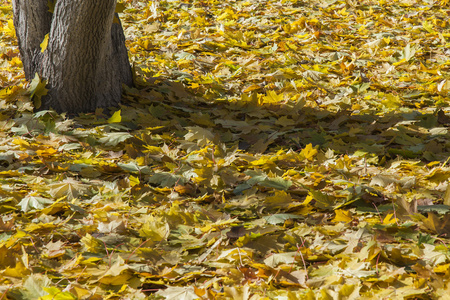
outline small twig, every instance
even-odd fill
[[[13,285],[14,284],[10,284],[6,290],[5,291],[0,298],[0,300],[2,300],[5,296],[6,294],[10,289]]]
[[[83,269],[80,274],[76,279],[75,282],[78,283],[78,282],[81,277],[83,273],[87,268],[87,264]]]
[[[380,222],[383,223],[383,220],[381,214],[378,209],[376,205],[374,204],[376,203],[372,203],[376,210],[380,218]]]
[[[223,239],[223,237],[220,237],[209,249],[198,258],[197,263],[199,263],[199,264],[206,260],[209,254],[211,254],[214,249],[218,248],[221,243]]]
[[[446,244],[441,238],[437,237],[436,236],[436,240],[440,241],[447,249],[448,247]]]
[[[309,280],[309,278],[307,270],[306,265],[302,252],[301,251],[299,252],[302,259],[303,264],[306,275],[306,279]],[[299,245],[298,244],[296,245],[298,249],[300,249]],[[302,241],[302,246],[303,244],[303,240],[300,236],[300,238]]]
[[[111,266],[111,262],[112,256],[117,248],[125,243],[121,243],[119,244],[114,248],[113,249],[109,257],[109,266]]]
[[[125,263],[128,263],[128,261],[134,253],[146,243],[151,239],[148,239],[146,240],[140,244],[137,248],[132,251],[130,255],[129,255],[125,261]]]
[[[303,246],[305,242],[306,241],[302,240],[302,243],[300,247],[299,247],[297,243],[297,251],[294,257],[294,261],[292,262],[291,267],[289,271],[289,273],[291,272],[296,258],[298,253],[301,252],[300,248],[303,247]]]
[[[367,155],[368,154],[364,155],[364,175],[367,176]]]
[[[450,160],[450,155],[444,163],[443,163],[441,167],[444,167]]]
[[[275,274],[274,278],[276,281],[276,279],[279,274],[281,270],[282,269],[278,269],[277,273]]]
[[[240,250],[241,249],[237,248],[239,256],[240,262],[241,267],[245,266],[243,264],[241,255]]]
[[[27,237],[29,238],[34,248],[37,253],[41,253],[40,252],[36,246],[32,237],[31,236]]]

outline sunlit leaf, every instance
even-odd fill
[[[335,214],[336,214],[334,218],[333,219],[334,222],[343,222],[347,223],[352,221],[353,220],[352,215],[352,213],[348,211],[340,209],[336,209],[338,210],[335,210]]]
[[[121,114],[121,110],[118,110],[108,119],[108,123],[120,123],[122,120]]]
[[[49,193],[55,198],[60,198],[64,196],[66,196],[68,200],[71,200],[80,196],[86,193],[87,189],[85,185],[72,179],[67,179],[62,182],[49,185],[50,189]]]
[[[59,289],[55,287],[45,287],[43,288],[48,294],[39,298],[39,299],[46,300],[54,299],[55,300],[76,300],[77,298],[76,296],[69,292],[66,292]]]
[[[284,100],[284,96],[282,94],[278,94],[274,91],[268,91],[266,96],[262,97],[263,103],[268,104],[276,104]]]
[[[48,45],[49,38],[49,34],[46,34],[44,38],[44,39],[40,45],[41,49],[42,54],[46,49]]]
[[[18,204],[23,212],[26,212],[34,210],[39,210],[45,208],[48,204],[52,204],[53,202],[52,200],[45,198],[37,196],[33,196],[31,195],[23,198]]]
[[[273,254],[264,260],[264,263],[268,266],[274,268],[281,264],[291,264],[295,262],[295,258],[297,257],[297,253],[295,252],[287,252],[285,253]]]
[[[27,277],[23,285],[23,291],[21,291],[21,292],[25,299],[31,299],[44,296],[49,294],[43,289],[50,286],[52,282],[47,276],[40,274],[31,274],[31,275]]]
[[[156,218],[152,216],[148,216],[145,222],[139,232],[140,235],[154,242],[158,242],[163,240],[163,239],[167,238],[170,229],[169,225],[164,219],[160,218]]]
[[[171,300],[179,299],[180,300],[192,300],[197,299],[199,298],[195,291],[194,287],[169,287],[169,288],[162,290],[158,291],[156,294],[164,299]]]

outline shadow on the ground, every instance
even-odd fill
[[[382,163],[398,157],[406,159],[416,159],[426,161],[446,161],[450,150],[450,137],[448,131],[450,124],[450,117],[440,110],[425,114],[413,109],[400,109],[380,115],[371,111],[361,112],[346,110],[334,112],[318,107],[307,107],[304,102],[264,105],[259,105],[256,97],[249,97],[246,101],[206,100],[200,95],[193,95],[180,83],[167,80],[161,81],[157,80],[143,88],[128,90],[123,103],[127,108],[135,128],[162,127],[153,131],[170,131],[179,136],[186,134],[188,130],[198,135],[205,134],[216,143],[224,143],[229,147],[235,147],[251,153],[266,153],[284,149],[300,150],[308,144],[319,147],[324,150],[331,149],[337,154],[362,155],[376,163]]]

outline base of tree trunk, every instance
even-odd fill
[[[53,109],[59,112],[67,112],[74,113],[94,111],[96,108],[117,106],[120,101],[123,84],[132,85],[132,73],[125,44],[125,38],[121,24],[115,11],[116,0],[57,0],[53,13],[49,13],[48,0],[13,0],[14,22],[26,78],[30,81],[37,74],[47,81],[49,93],[41,99],[42,105],[40,109]],[[41,44],[47,34],[49,34],[47,47],[43,53],[41,50]]]

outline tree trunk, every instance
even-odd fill
[[[122,84],[132,85],[132,74],[125,45],[125,37],[118,16],[114,13],[117,0],[57,0],[53,13],[49,13],[48,0],[13,0],[14,22],[26,78],[31,81],[37,72],[41,77],[47,80],[49,93],[42,98],[42,109],[52,108],[59,112],[79,113],[93,111],[97,108],[117,106],[121,100]],[[50,34],[47,49],[42,53],[40,45],[44,39],[46,34]]]

